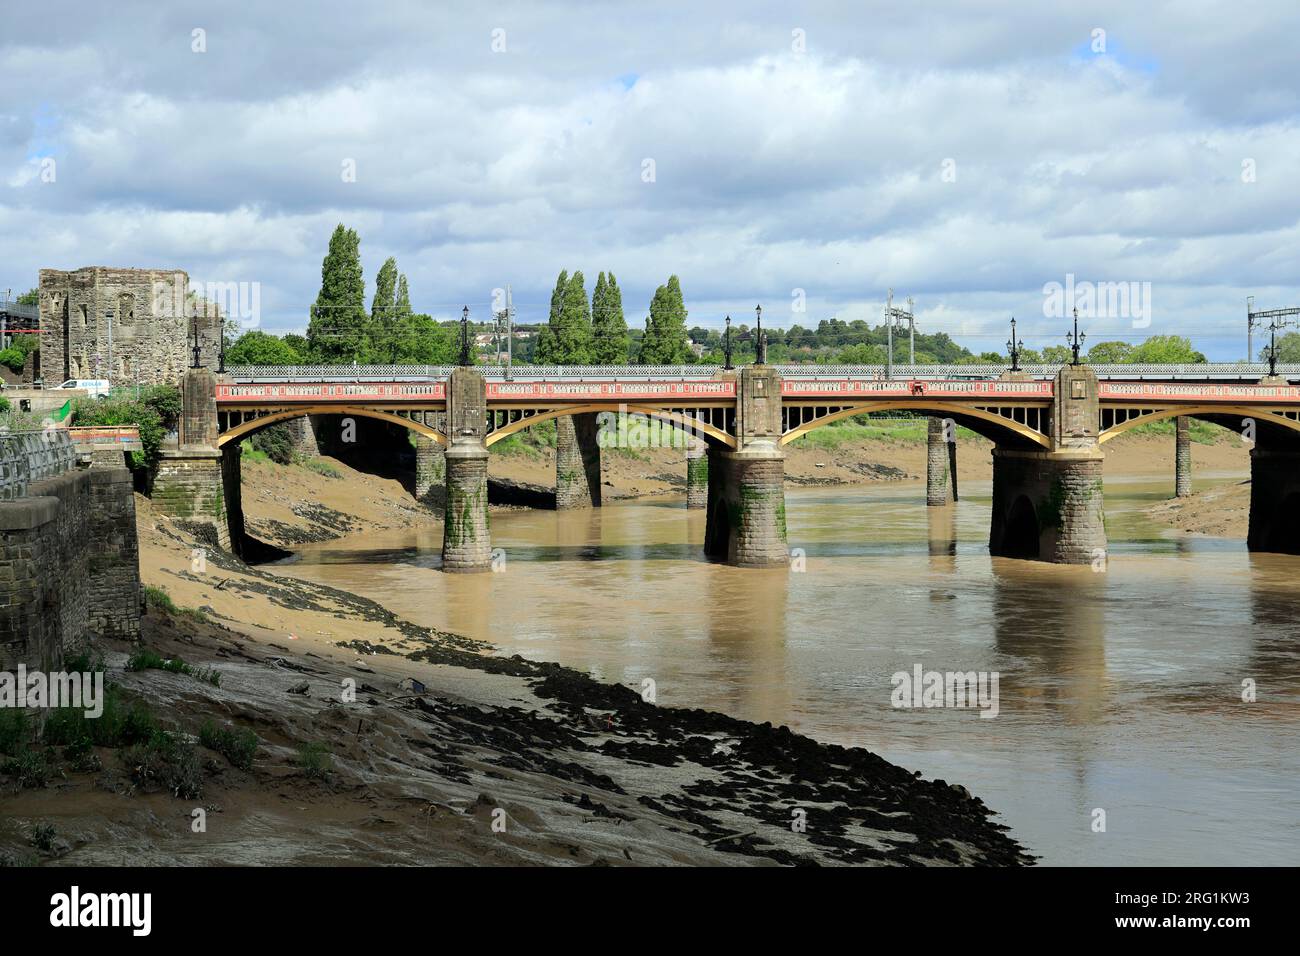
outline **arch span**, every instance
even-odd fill
[[[1050,438],[1027,425],[966,404],[928,401],[883,401],[865,403],[845,408],[801,425],[782,436],[780,444],[785,445],[822,426],[862,414],[882,411],[903,410],[951,418],[960,425],[996,442],[1006,441],[1009,437],[1013,442],[1024,441],[1045,448],[1050,448]]]
[[[1200,406],[1179,406],[1158,409],[1150,414],[1138,416],[1108,428],[1099,435],[1098,443],[1104,443],[1131,429],[1143,424],[1184,416],[1205,420],[1223,427],[1233,428],[1216,418],[1230,418],[1239,423],[1242,419],[1252,419],[1258,423],[1273,424],[1300,434],[1300,422],[1277,413],[1248,406],[1220,405],[1204,405]]]
[[[489,446],[514,433],[542,422],[563,416],[605,412],[635,414],[642,415],[672,424],[688,432],[699,432],[716,443],[732,448],[736,447],[736,439],[718,427],[685,415],[651,405],[619,403],[599,403],[539,410],[535,415],[505,425],[493,431],[487,436],[485,444]]]
[[[446,436],[429,425],[409,419],[393,413],[367,407],[330,404],[319,404],[278,411],[247,420],[220,434],[217,447],[223,447],[232,442],[236,442],[272,424],[310,415],[334,415],[363,417],[400,425],[441,444],[446,444]]]

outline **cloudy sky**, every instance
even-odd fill
[[[749,322],[759,301],[769,322],[810,325],[830,316],[878,321],[888,287],[914,299],[921,329],[948,332],[975,350],[1001,349],[1013,313],[1029,346],[1062,343],[1065,320],[1045,317],[1045,282],[1138,282],[1130,314],[1087,317],[1089,340],[1183,333],[1216,360],[1245,357],[1245,295],[1262,307],[1300,305],[1300,76],[1294,54],[1300,11],[1296,3],[1104,2],[1065,5],[1000,2],[791,4],[787,3],[313,3],[7,4],[0,44],[0,291],[35,286],[38,268],[95,265],[180,268],[205,281],[261,283],[262,326],[274,332],[304,329],[330,231],[341,221],[360,232],[369,297],[376,268],[391,254],[410,279],[414,307],[446,319],[469,307],[485,316],[493,290],[510,282],[521,322],[543,317],[559,269],[617,273],[629,322],[642,322],[653,287],[678,273],[694,324],[719,325],[725,313]]]

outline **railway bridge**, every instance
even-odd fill
[[[479,571],[492,563],[487,513],[487,464],[492,444],[547,419],[557,419],[557,504],[600,505],[599,415],[636,416],[669,424],[691,436],[687,456],[688,503],[707,508],[704,553],[743,567],[777,566],[788,562],[783,489],[785,446],[816,428],[865,412],[902,411],[931,417],[927,503],[943,505],[949,498],[952,472],[943,421],[963,426],[994,442],[991,553],[1061,563],[1104,565],[1106,544],[1101,487],[1106,442],[1143,423],[1178,418],[1179,488],[1185,487],[1190,460],[1185,423],[1196,417],[1239,431],[1253,441],[1250,549],[1300,553],[1300,386],[1300,368],[1241,365],[1031,367],[1013,372],[985,366],[847,367],[753,365],[732,369],[713,367],[422,367],[402,366],[236,367],[221,375],[199,367],[186,373],[180,449],[165,459],[155,482],[155,499],[184,513],[207,515],[224,543],[242,540],[238,445],[243,438],[274,423],[319,415],[355,416],[398,424],[415,432],[421,462],[441,448],[445,457],[444,571]]]

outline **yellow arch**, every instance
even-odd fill
[[[950,415],[981,419],[997,425],[1045,448],[1050,448],[1051,442],[1049,437],[1023,424],[965,404],[942,402],[890,401],[886,402],[869,402],[843,409],[802,425],[780,438],[780,444],[785,445],[818,428],[836,421],[870,412],[894,410],[906,410],[929,413],[946,413]],[[831,401],[817,404],[831,405],[840,403]]]
[[[1211,415],[1229,415],[1277,424],[1296,431],[1300,431],[1300,423],[1277,414],[1248,406],[1222,405],[1204,405],[1202,406],[1177,406],[1158,410],[1150,414],[1135,417],[1105,430],[1099,436],[1099,443],[1103,443],[1131,429],[1143,424],[1181,416],[1196,417],[1203,417]]]
[[[446,444],[446,437],[431,426],[387,412],[362,406],[332,405],[319,404],[297,407],[291,410],[279,411],[243,422],[221,434],[218,440],[218,447],[241,440],[246,435],[268,425],[312,414],[325,414],[364,417],[401,425],[441,444]]]
[[[651,405],[606,403],[554,408],[538,412],[533,416],[505,425],[488,435],[485,444],[489,446],[514,433],[544,421],[568,415],[602,412],[624,412],[644,415],[675,424],[689,431],[697,430],[730,447],[736,447],[736,439],[717,427],[690,417]]]

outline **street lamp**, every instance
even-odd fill
[[[761,327],[761,305],[756,305],[756,364],[762,365],[766,363],[766,339]]]
[[[1067,333],[1066,337],[1071,347],[1073,356],[1071,365],[1076,366],[1080,365],[1079,356],[1080,348],[1083,342],[1086,338],[1086,334],[1080,334],[1078,330],[1077,319],[1077,306],[1073,310],[1073,335]]]
[[[469,310],[467,305],[463,309],[461,321],[461,344],[459,364],[463,367],[471,365],[468,333],[469,315]]]
[[[1016,334],[1016,321],[1013,316],[1010,321],[1011,336],[1007,343],[1007,346],[1011,361],[1011,366],[1010,371],[1014,372],[1021,371],[1018,363],[1020,351],[1023,345],[1022,341],[1017,339]]]
[[[724,370],[732,370],[731,320],[728,314],[725,320],[725,327],[723,347],[724,355]]]

